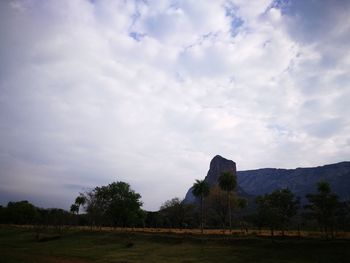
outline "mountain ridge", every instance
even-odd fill
[[[238,183],[248,194],[256,196],[271,192],[274,190],[282,188],[289,188],[296,195],[303,199],[306,193],[316,192],[316,186],[319,181],[325,181],[329,183],[333,191],[343,200],[350,199],[350,161],[344,161],[338,163],[328,164],[315,167],[299,167],[294,169],[272,168],[264,168],[251,170],[239,171],[237,173],[237,179]]]
[[[335,166],[344,164],[349,165],[350,163],[350,161],[342,161],[338,162],[329,164],[315,166],[305,167],[288,168],[284,168],[278,167],[280,168],[272,167],[266,167],[253,169],[241,170],[237,170],[237,172],[243,172],[250,171],[261,170],[268,169],[285,170],[289,170],[306,169],[310,169],[326,167],[331,166]]]
[[[240,171],[236,171],[236,163],[217,154],[211,161],[207,175],[204,180],[208,182],[211,187],[217,184],[217,180],[222,172],[230,171],[237,175],[237,191],[240,196],[251,199],[256,196],[265,194],[281,188],[288,188],[297,196],[301,198],[302,203],[305,203],[305,194],[316,192],[316,186],[318,182],[325,181],[329,183],[333,192],[337,194],[341,200],[350,200],[350,161],[345,161],[313,167],[298,167],[294,169],[274,168],[264,168]],[[196,198],[191,193],[192,186],[187,192],[184,201],[186,203],[192,203],[196,202]]]

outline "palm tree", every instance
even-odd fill
[[[193,195],[197,197],[200,197],[200,201],[201,219],[201,234],[203,234],[203,205],[204,197],[208,196],[210,191],[209,184],[204,180],[195,180],[197,181],[193,184],[192,191]]]
[[[74,216],[75,214],[78,215],[79,209],[79,205],[75,204],[72,204],[70,208],[70,211]],[[72,219],[72,225],[74,225],[78,223],[77,219],[79,218],[73,216]]]
[[[86,197],[82,194],[81,194],[75,199],[75,203],[78,207],[78,211],[77,214],[79,214],[80,206],[83,206],[86,202]]]
[[[79,205],[75,204],[72,204],[70,208],[70,212],[73,214],[78,214],[79,210]]]
[[[237,183],[236,180],[236,176],[231,172],[223,172],[221,176],[218,179],[219,185],[221,189],[222,190],[227,192],[227,199],[229,218],[229,224],[230,230],[231,232],[232,224],[231,215],[231,211],[230,192],[233,191],[236,187]]]

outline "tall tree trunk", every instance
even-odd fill
[[[229,224],[230,234],[232,230],[232,220],[231,215],[232,217],[231,212],[231,206],[230,199],[229,197],[230,193],[231,192],[227,191],[227,196],[228,206],[229,220]]]
[[[203,195],[201,195],[200,201],[200,205],[201,207],[200,206],[201,212],[201,233],[203,236]]]

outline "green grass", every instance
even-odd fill
[[[211,238],[201,241],[199,237],[178,235],[156,234],[101,232],[95,232],[72,230],[64,232],[61,238],[40,242],[36,241],[34,231],[29,229],[0,226],[0,262],[4,263],[13,262],[18,263],[23,262],[27,263],[36,262],[63,262],[67,263],[100,262],[201,262],[287,262],[330,262],[335,263],[350,262],[350,241],[338,241],[283,239],[273,240],[266,238],[215,238]],[[54,236],[54,233],[47,233],[46,237]],[[129,244],[133,244],[130,248]]]

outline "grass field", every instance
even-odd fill
[[[96,262],[206,262],[317,262],[337,263],[350,262],[350,240],[344,240],[329,241],[314,239],[281,238],[273,240],[269,238],[255,237],[216,237],[208,236],[202,241],[198,235],[155,233],[127,233],[108,231],[98,231],[94,232],[81,230],[69,230],[64,232],[59,239],[54,233],[48,233],[42,236],[41,243],[37,241],[32,229],[0,226],[0,263],[12,262],[16,263],[25,262],[55,262],[71,263]]]

